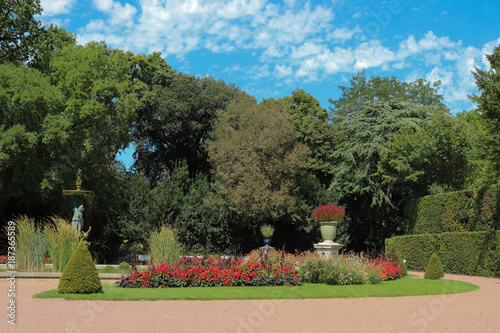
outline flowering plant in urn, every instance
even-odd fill
[[[313,211],[313,216],[314,220],[320,222],[329,221],[333,221],[337,222],[341,220],[344,217],[345,209],[332,204],[328,204],[330,205],[324,205],[320,206]]]

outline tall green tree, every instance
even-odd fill
[[[331,112],[338,136],[343,141],[336,146],[331,158],[334,162],[331,172],[332,178],[329,190],[331,200],[346,207],[347,221],[350,241],[349,247],[358,250],[368,247],[382,247],[384,239],[397,231],[401,223],[401,216],[396,203],[400,202],[394,184],[384,183],[382,176],[376,173],[382,149],[390,147],[395,135],[403,127],[415,130],[428,120],[433,113],[447,108],[439,101],[441,97],[437,92],[438,82],[432,87],[424,79],[409,83],[402,83],[394,77],[390,79],[386,78],[374,77],[367,81],[363,71],[351,80],[352,87],[342,87],[342,96],[336,101],[330,100],[333,105]]]
[[[500,176],[500,147],[500,45],[495,47],[492,54],[486,56],[490,66],[490,70],[482,70],[476,67],[473,73],[480,95],[473,94],[468,97],[477,104],[477,110],[481,116],[486,126],[486,130],[489,135],[483,138],[485,141],[483,146],[487,149],[486,153],[486,157],[495,167],[497,171],[496,175],[498,180]]]
[[[396,100],[405,101],[420,106],[431,106],[436,109],[446,107],[441,101],[444,97],[437,92],[441,82],[437,81],[433,83],[428,82],[423,79],[418,79],[412,82],[402,82],[395,77],[390,78],[386,77],[372,76],[367,80],[364,70],[350,79],[350,86],[338,86],[342,91],[341,97],[336,100],[331,99],[329,100],[332,105],[330,109],[333,120],[341,120],[346,116],[354,113],[368,105],[377,102],[387,102]]]
[[[264,100],[261,104],[272,104],[277,105],[288,111],[290,119],[294,125],[299,142],[303,144],[309,148],[311,152],[307,162],[308,169],[313,173],[324,183],[328,183],[331,179],[329,172],[331,168],[330,154],[336,142],[336,137],[334,128],[331,124],[327,109],[321,107],[318,100],[300,88],[292,92],[292,96],[287,96],[276,100],[272,98]]]
[[[0,0],[0,63],[7,61],[25,61],[29,59],[31,46],[42,31],[41,22],[35,19],[34,16],[43,12],[39,0]]]
[[[397,188],[409,197],[423,196],[430,194],[431,186],[449,191],[461,190],[469,182],[473,167],[471,162],[473,158],[471,150],[473,146],[472,141],[473,127],[460,118],[453,117],[447,113],[437,112],[432,114],[430,120],[424,122],[418,127],[402,127],[394,137],[391,146],[381,149],[377,175],[383,178],[383,184]]]
[[[242,92],[233,85],[227,85],[224,81],[215,79],[211,77],[198,77],[164,70],[160,77],[152,77],[158,79],[155,85],[151,87],[148,97],[144,99],[134,126],[134,139],[136,143],[136,158],[135,167],[140,171],[153,178],[158,179],[172,171],[179,162],[185,161],[193,177],[199,172],[208,173],[210,168],[205,142],[213,128],[213,123],[216,118],[216,111],[224,108],[229,101]]]
[[[37,71],[10,63],[0,65],[0,201],[2,216],[5,220],[11,217],[9,213],[27,213],[32,210],[43,209],[42,201],[46,202],[47,206],[51,206],[48,201],[52,189],[55,165],[59,164],[58,147],[67,143],[68,139],[66,131],[70,124],[61,118],[57,123],[52,122],[64,107],[64,98],[59,89],[51,85],[49,79]]]
[[[214,138],[209,144],[209,151],[210,161],[213,165],[216,178],[220,181],[220,192],[224,197],[229,207],[239,215],[243,217],[248,227],[256,227],[259,223],[266,222],[270,223],[291,212],[295,209],[295,194],[297,190],[297,180],[303,171],[309,151],[306,147],[298,142],[293,124],[288,120],[285,113],[278,107],[271,105],[258,105],[253,98],[243,97],[230,103],[226,110],[219,111],[215,125]]]

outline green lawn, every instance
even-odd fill
[[[79,294],[58,294],[54,289],[34,295],[34,298],[61,298],[73,300],[80,300],[84,299],[93,300],[230,300],[253,299],[296,299],[319,298],[345,298],[410,296],[448,294],[467,292],[479,289],[477,285],[461,281],[445,280],[427,280],[406,277],[398,280],[372,285],[338,286],[331,286],[319,284],[305,284],[299,287],[290,287],[286,286],[274,287],[214,287],[184,288],[142,289],[120,288],[113,284],[103,284],[103,292],[98,294],[83,295]]]

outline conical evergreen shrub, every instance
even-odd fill
[[[102,285],[96,268],[91,255],[88,249],[88,244],[85,240],[86,236],[85,234],[70,259],[61,276],[57,290],[58,293],[68,293],[85,294],[98,293],[102,291]]]
[[[433,253],[429,260],[425,271],[424,278],[427,279],[439,279],[443,277],[444,277],[444,271],[441,263],[436,253]]]

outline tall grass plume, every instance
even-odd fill
[[[49,251],[53,266],[53,271],[63,271],[76,248],[79,242],[79,238],[72,228],[70,223],[66,219],[55,216],[50,218],[44,229],[44,233],[47,235],[50,245],[50,249]]]
[[[183,250],[183,246],[179,241],[177,230],[173,227],[163,223],[158,229],[151,232],[148,239],[148,246],[149,250],[148,252],[151,263],[157,265],[161,263],[170,263],[180,256]]]
[[[14,219],[16,230],[16,265],[18,269],[23,269],[32,270],[43,267],[44,259],[48,249],[48,242],[46,236],[42,233],[41,228],[37,227],[34,217],[33,219],[25,215],[21,215]]]

